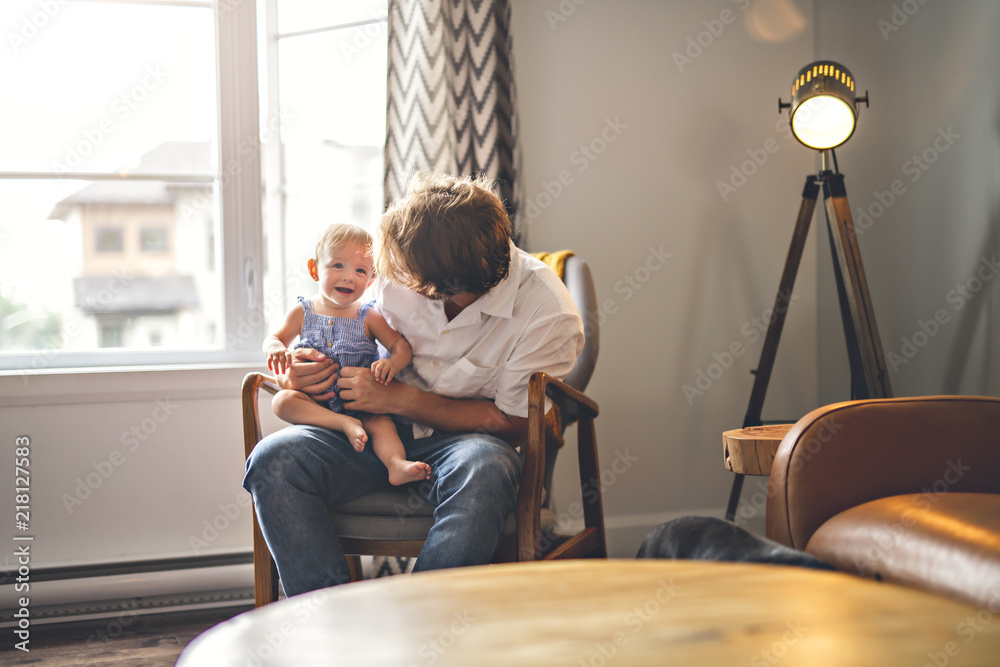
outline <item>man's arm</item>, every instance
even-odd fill
[[[436,431],[451,432],[481,432],[499,437],[513,446],[519,446],[527,436],[527,418],[512,416],[503,412],[491,401],[483,399],[453,399],[426,392],[398,381],[383,386],[376,382],[371,371],[363,368],[346,368],[341,371],[340,396],[345,402],[350,401],[349,409],[379,414],[394,414],[431,427]]]

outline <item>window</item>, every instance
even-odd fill
[[[102,322],[100,325],[100,339],[99,346],[102,348],[115,348],[124,346],[124,324],[121,322]]]
[[[65,0],[5,0],[2,19],[9,48],[0,50],[0,89],[14,91],[20,103],[6,106],[0,132],[0,266],[0,370],[142,364],[259,361],[261,338],[279,321],[294,296],[312,288],[302,269],[320,231],[332,221],[349,221],[373,228],[381,211],[386,67],[386,1],[328,0]]]
[[[149,254],[161,254],[167,252],[167,227],[158,227],[156,228],[143,228],[140,232],[140,244],[141,252]]]
[[[353,223],[374,231],[383,208],[383,152],[385,129],[387,45],[387,0],[332,2],[325,0],[269,0],[266,6],[273,19],[264,38],[268,60],[268,86],[265,96],[268,117],[277,120],[279,141],[265,146],[267,268],[265,287],[268,327],[276,328],[297,296],[310,296],[315,288],[306,271],[306,263],[314,252],[316,240],[328,225],[335,222]]]
[[[222,316],[224,274],[204,268],[206,230],[221,232],[217,191],[220,70],[216,70],[216,12],[211,1],[165,2],[158,0],[40,2],[36,0],[8,0],[4,5],[9,47],[0,51],[0,87],[15,92],[19,102],[6,107],[0,129],[0,197],[6,204],[0,212],[0,265],[4,265],[0,289],[13,313],[48,311],[57,325],[35,355],[10,354],[20,347],[0,347],[0,362],[6,369],[144,363],[168,360],[153,355],[146,331],[154,320],[170,319],[176,349],[222,352],[222,341],[204,336]],[[187,244],[187,253],[171,255],[167,242],[174,238]],[[116,347],[121,354],[93,356],[92,351]],[[29,324],[15,318],[13,328]],[[0,328],[12,325],[6,317]]]
[[[96,239],[95,248],[95,252],[100,253],[118,253],[122,252],[124,248],[123,237],[123,231],[121,228],[107,227],[101,227],[96,230],[95,235]]]

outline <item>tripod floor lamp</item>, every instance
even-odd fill
[[[807,176],[791,242],[757,368],[753,371],[755,380],[742,428],[762,425],[761,413],[794,283],[820,188],[822,188],[836,284],[850,367],[852,399],[892,397],[890,383],[860,254],[843,176],[838,169],[834,149],[848,140],[855,129],[860,102],[868,103],[868,95],[856,97],[854,78],[847,69],[836,62],[825,60],[812,63],[801,69],[792,84],[790,103],[784,103],[779,99],[779,113],[788,108],[792,133],[803,145],[821,152],[822,166],[820,174]],[[744,476],[737,473],[734,478],[726,515],[727,519],[734,520]]]

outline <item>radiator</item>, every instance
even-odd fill
[[[117,618],[121,622],[138,615],[195,609],[249,605],[254,600],[252,563],[245,562],[236,564],[184,567],[176,569],[139,570],[116,574],[97,574],[87,569],[75,576],[67,571],[68,578],[45,579],[45,572],[32,576],[44,578],[31,581],[29,593],[15,592],[13,581],[0,587],[1,594],[0,627],[12,627],[14,607],[20,597],[29,596],[31,623],[35,624],[104,618]]]

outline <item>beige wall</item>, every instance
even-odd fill
[[[895,395],[960,394],[1000,395],[1000,264],[1000,81],[995,68],[1000,59],[1000,3],[982,0],[942,3],[836,2],[826,0],[817,3],[817,55],[851,63],[862,85],[871,91],[871,108],[863,110],[857,133],[839,154],[857,224],[865,228],[860,243]],[[820,356],[821,400],[835,401],[847,380],[846,357],[839,333],[832,276],[820,272],[820,349],[831,351]],[[823,238],[822,255],[829,252]]]
[[[731,478],[721,465],[720,431],[742,423],[761,347],[758,319],[773,302],[806,175],[819,167],[814,155],[789,138],[776,110],[798,68],[818,58],[831,58],[846,65],[872,97],[854,137],[837,154],[856,219],[899,179],[907,190],[865,229],[859,240],[878,321],[896,395],[1000,393],[1000,291],[993,280],[1000,243],[1000,79],[996,78],[1000,5],[986,0],[940,3],[803,0],[624,1],[514,0],[514,36],[527,212],[533,217],[526,240],[531,250],[572,247],[589,261],[606,308],[600,361],[589,391],[603,409],[597,426],[605,468],[626,451],[635,461],[623,475],[608,473],[605,512],[612,529],[612,552],[633,554],[646,529],[677,514],[723,512]],[[795,419],[815,406],[850,398],[847,364],[822,207],[818,205],[764,409],[765,420]],[[760,478],[748,478],[743,507],[752,529],[761,529],[764,497]],[[556,501],[568,508],[573,470],[558,472]],[[704,395],[683,393],[701,377]],[[925,154],[936,162],[923,169],[912,160]],[[660,267],[651,248],[673,254]],[[592,159],[580,148],[590,143]]]
[[[811,61],[814,49],[811,2],[742,2],[538,2],[514,1],[514,43],[526,197],[528,214],[527,243],[531,250],[573,248],[591,264],[599,300],[606,303],[598,367],[588,390],[602,406],[597,431],[607,487],[604,509],[612,530],[611,551],[633,556],[643,535],[658,522],[682,514],[722,514],[732,479],[722,466],[721,431],[742,425],[763,336],[761,319],[774,300],[806,174],[813,169],[812,156],[778,127],[777,98],[786,92],[798,68]],[[811,244],[804,260],[765,410],[765,419],[793,419],[817,405],[815,251]],[[558,473],[556,500],[567,509],[573,472],[564,465]],[[760,526],[761,506],[750,524]]]

